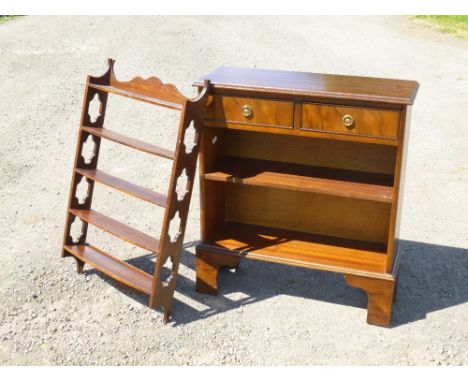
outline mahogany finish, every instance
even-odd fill
[[[126,136],[111,130],[103,128],[87,127],[83,126],[82,130],[91,134],[97,137],[101,137],[126,146],[132,148],[154,155],[169,159],[175,159],[175,153],[170,150],[156,146],[147,142],[142,141],[135,138]]]
[[[79,217],[81,220],[115,236],[146,250],[151,251],[159,248],[159,241],[156,239],[142,232],[132,228],[105,215],[93,210],[70,209],[69,212],[75,216]]]
[[[69,246],[65,246],[65,250],[73,255],[84,263],[86,263],[116,280],[137,290],[144,293],[149,294],[151,293],[151,287],[152,277],[147,273],[98,249],[90,245],[79,246],[71,245]],[[78,271],[78,273],[82,273],[82,266]]]
[[[220,165],[219,169],[205,174],[204,179],[224,182],[278,188],[327,194],[353,198],[391,203],[393,195],[393,177],[389,175],[367,173],[349,170],[331,169],[280,162],[256,160],[242,158],[226,157]]]
[[[163,207],[167,206],[167,200],[166,196],[148,189],[116,177],[99,170],[76,169],[76,172],[84,176],[89,179],[108,186],[127,194]]]
[[[85,262],[123,284],[148,295],[150,307],[161,306],[164,312],[164,322],[168,321],[171,309],[187,217],[190,203],[197,158],[200,145],[200,135],[206,108],[210,81],[205,81],[196,99],[188,99],[181,94],[174,85],[164,84],[155,76],[145,80],[139,77],[127,82],[121,82],[116,79],[113,70],[114,60],[108,59],[109,67],[105,74],[100,77],[88,76],[83,104],[81,122],[79,131],[66,220],[62,256],[72,256],[76,259],[78,273],[82,273]],[[109,93],[122,96],[181,111],[181,115],[175,152],[143,141],[114,132],[103,127]],[[154,155],[173,160],[172,170],[167,195],[163,195],[101,171],[97,167],[101,139],[106,139]],[[160,237],[155,238],[91,209],[95,181],[143,200],[165,208],[165,212]],[[153,275],[147,273],[87,243],[86,239],[88,223],[125,241],[157,254]],[[82,202],[77,196],[77,185],[85,179],[88,183],[87,195]],[[90,102],[97,96],[100,103],[99,114],[94,120],[89,113]],[[177,180],[184,173],[187,178],[184,195],[179,195],[176,191]],[[86,160],[83,150],[84,143],[92,138],[94,142],[94,149],[90,158]],[[71,226],[77,219],[81,220],[81,234],[77,239],[71,236]],[[189,129],[193,129],[193,135],[186,134]],[[168,267],[169,275],[162,271]]]
[[[227,67],[221,67],[194,83],[198,87],[203,86],[204,79],[209,79],[214,86],[213,91],[221,90],[225,93],[231,90],[236,92],[241,91],[259,94],[264,93],[269,93],[271,98],[287,100],[292,96],[302,96],[308,98],[344,100],[345,101],[354,100],[385,103],[395,106],[412,104],[417,93],[418,83],[413,81],[338,75],[258,69]]]
[[[237,267],[243,258],[342,273],[350,286],[363,289],[368,294],[368,324],[390,326],[395,286],[398,274],[398,210],[401,205],[401,179],[404,166],[405,130],[409,129],[409,110],[417,91],[418,83],[410,81],[253,69],[221,67],[194,84],[200,88],[205,79],[211,80],[211,101],[208,106],[203,131],[200,161],[201,211],[201,242],[196,249],[197,291],[216,295],[218,288],[218,271],[222,266]]]
[[[223,96],[215,96],[207,112],[206,119],[228,123],[237,123],[241,124],[293,129],[293,116],[294,106],[293,102],[259,100],[254,98],[243,98]],[[250,115],[246,116],[242,113],[244,104],[250,106],[254,112]]]
[[[374,136],[384,138],[397,139],[399,122],[399,112],[395,110],[349,107],[342,106],[340,107],[316,104],[304,103],[302,106],[302,122],[301,129],[306,130],[327,131],[345,134],[369,136]],[[343,124],[342,119],[346,115],[352,115],[354,119],[352,125],[348,127]]]

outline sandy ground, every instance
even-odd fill
[[[424,25],[404,18],[372,17],[257,18],[123,17],[96,18],[84,17],[26,17],[0,25],[0,180],[0,233],[2,250],[0,272],[0,364],[171,364],[240,364],[244,365],[379,364],[468,364],[468,130],[467,123],[468,85],[468,42],[435,32]],[[141,296],[121,288],[95,270],[89,270],[83,275],[76,274],[74,260],[59,257],[85,75],[103,73],[107,56],[117,59],[116,71],[119,78],[157,75],[192,95],[191,82],[221,65],[280,69],[412,79],[420,82],[420,89],[413,111],[401,232],[404,239],[398,298],[395,305],[392,330],[366,325],[366,295],[346,286],[341,276],[256,262],[243,262],[237,273],[223,272],[220,279],[221,292],[218,297],[201,296],[194,291],[194,246],[199,238],[198,184],[194,192],[171,323],[163,326],[161,311],[147,309]],[[172,112],[159,114],[151,106],[112,97],[106,123],[113,128],[171,147],[176,131]],[[164,191],[167,184],[157,179],[169,169],[168,163],[105,142],[101,155],[102,168],[122,177]],[[158,232],[160,211],[106,188],[96,187],[95,208],[148,232]],[[137,258],[132,262],[146,268],[150,256],[91,229],[89,236],[107,250]]]

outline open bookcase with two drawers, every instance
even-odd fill
[[[366,290],[369,299],[368,323],[389,326],[398,268],[398,231],[402,173],[404,168],[405,132],[409,119],[409,111],[417,86],[416,82],[379,79],[362,79],[358,81],[353,77],[274,71],[221,68],[205,77],[211,80],[213,89],[204,124],[200,161],[202,242],[197,246],[197,290],[213,294],[217,292],[217,272],[222,266],[237,267],[241,258],[245,258],[342,273],[349,285]]]

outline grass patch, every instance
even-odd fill
[[[22,16],[14,15],[0,15],[0,24],[4,22],[9,21],[20,17]]]
[[[416,18],[432,25],[436,27],[439,32],[452,34],[457,36],[461,38],[468,39],[468,15],[420,15],[415,17]]]

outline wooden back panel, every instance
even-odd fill
[[[225,184],[226,210],[226,220],[244,223],[337,237],[386,244],[387,240],[391,205],[383,203],[361,200],[352,200],[333,196],[279,189],[232,184]]]
[[[226,156],[241,157],[307,165],[322,167],[352,170],[375,173],[388,174],[393,174],[395,170],[396,147],[381,145],[372,145],[356,142],[338,141],[261,133],[255,132],[232,130],[227,130],[224,134],[224,148]]]

